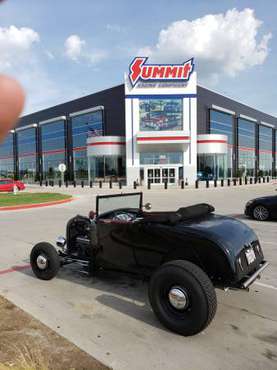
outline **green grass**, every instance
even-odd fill
[[[70,199],[71,197],[72,196],[63,194],[55,193],[17,193],[17,196],[12,193],[7,193],[9,194],[0,194],[0,207],[9,206],[13,206],[31,204],[43,203],[62,200]]]

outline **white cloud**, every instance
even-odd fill
[[[32,29],[24,27],[18,28],[12,25],[6,28],[0,27],[0,51],[1,49],[0,58],[0,68],[2,71],[8,69],[17,64],[21,63],[28,58],[30,51],[35,43],[39,42],[39,34]]]
[[[209,14],[191,21],[186,20],[182,20],[171,23],[167,28],[160,31],[157,44],[153,47],[147,46],[139,50],[139,55],[146,56],[150,56],[151,61],[170,62],[181,62],[193,56],[195,57],[199,74],[201,79],[216,81],[220,75],[225,74],[232,76],[252,66],[263,64],[269,52],[268,43],[272,36],[271,33],[263,34],[258,39],[258,33],[262,24],[260,20],[256,18],[253,10],[247,8],[241,11],[235,9],[229,10],[224,14]]]
[[[86,62],[90,64],[95,64],[101,61],[106,58],[107,54],[107,52],[103,50],[90,50],[88,49],[86,41],[81,39],[78,35],[74,34],[75,35],[70,35],[66,40],[64,45],[65,47],[65,53],[68,58],[76,62],[82,62],[80,61]]]
[[[110,32],[116,32],[118,33],[123,31],[125,29],[123,28],[118,24],[107,24],[106,26],[106,30]]]
[[[84,48],[86,44],[87,43],[83,40],[77,35],[72,35],[68,37],[65,42],[65,53],[69,59],[71,59],[74,61],[78,61],[82,56],[84,52]]]

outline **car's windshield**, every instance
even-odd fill
[[[97,215],[110,211],[117,209],[124,208],[135,208],[140,209],[142,206],[142,193],[129,193],[125,194],[100,196],[97,197],[97,203],[96,207]]]

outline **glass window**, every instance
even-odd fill
[[[263,126],[259,126],[259,176],[271,176],[272,174],[272,162],[273,158],[272,143],[272,138],[273,132],[272,128]]]
[[[56,179],[60,178],[61,174],[58,168],[59,164],[65,163],[66,159],[65,152],[65,129],[63,119],[58,121],[49,123],[50,124],[43,124],[41,127],[42,156],[43,178],[46,179]]]
[[[99,136],[103,135],[103,114],[102,109],[98,111],[92,112],[77,116],[72,117],[72,130],[73,150],[74,172],[74,177],[77,181],[77,179],[88,179],[88,165],[86,148],[88,136]]]
[[[125,176],[125,157],[115,156],[99,156],[95,157],[89,157],[90,164],[89,169],[90,167],[90,178],[92,181],[99,180],[105,180],[112,179],[115,181]]]
[[[255,176],[255,162],[256,156],[255,152],[256,144],[256,123],[243,119],[239,118],[238,121],[238,162],[239,176],[243,177],[244,176]]]
[[[233,166],[232,164],[234,140],[234,123],[233,116],[229,114],[224,113],[214,110],[210,109],[210,133],[213,134],[217,134],[226,135],[228,139],[228,143],[227,166],[227,170],[226,174],[228,178],[233,176]]]
[[[36,175],[36,128],[30,128],[22,130],[17,132],[18,151],[19,171],[19,178],[27,182],[34,182]]]
[[[170,152],[166,153],[162,152],[146,152],[144,153],[140,153],[140,164],[143,165],[159,165],[166,164],[183,164],[183,153],[181,152]]]
[[[146,99],[140,100],[139,104],[140,120],[140,131],[146,131],[177,130],[183,130],[183,103],[182,99],[174,98],[176,99],[155,99]]]
[[[225,154],[198,154],[197,159],[197,178],[200,180],[205,180],[222,179],[226,178],[227,172],[227,155]]]
[[[9,133],[8,135],[2,144],[0,144],[0,177],[9,177],[13,178],[14,176],[14,156],[13,133]]]

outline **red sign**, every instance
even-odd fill
[[[182,64],[146,64],[148,57],[136,57],[130,65],[129,79],[134,87],[139,80],[146,81],[174,81],[179,80],[184,81],[188,81],[192,72],[194,67],[193,58],[187,61]]]

